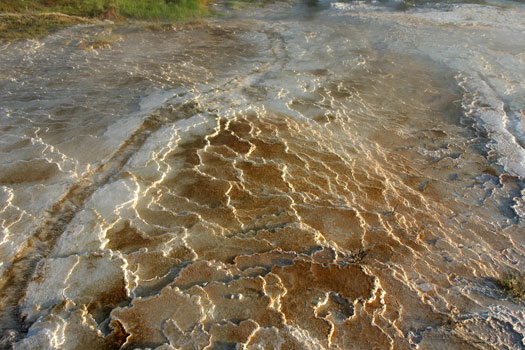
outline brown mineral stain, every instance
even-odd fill
[[[334,262],[336,258],[336,253],[333,249],[325,247],[322,247],[321,249],[313,254],[312,257],[314,261],[320,263],[329,264]]]
[[[168,211],[162,210],[153,210],[148,208],[138,207],[137,211],[142,219],[151,224],[155,223],[160,226],[173,229],[180,227],[190,228],[200,221],[200,218],[196,215],[192,213],[188,214],[185,213],[180,215]]]
[[[15,151],[29,146],[33,144],[32,143],[30,139],[23,139],[21,140],[13,143],[9,145],[5,145],[0,146],[0,152],[4,152],[7,153]]]
[[[245,118],[239,118],[239,119],[231,121],[228,125],[228,129],[237,135],[250,135],[253,129],[253,124]]]
[[[226,284],[219,282],[212,282],[203,288],[214,306],[213,319],[217,321],[226,320],[237,321],[248,320],[252,320],[262,327],[276,326],[282,323],[282,314],[278,311],[270,308],[272,299],[264,293],[264,279],[260,277],[254,278],[244,278],[232,281]]]
[[[129,307],[114,309],[111,314],[112,319],[121,323],[126,333],[130,334],[124,345],[125,348],[130,348],[147,345],[148,346],[161,345],[165,340],[161,328],[162,324],[167,320],[175,318],[178,326],[184,331],[190,330],[195,325],[199,322],[203,315],[197,298],[191,298],[187,295],[182,293],[177,289],[166,287],[159,294],[149,298],[136,298]]]
[[[243,140],[230,131],[226,130],[222,130],[219,134],[210,138],[209,141],[211,145],[216,146],[226,146],[232,150],[239,153],[244,154],[250,151],[251,145],[247,142]]]
[[[410,349],[410,335],[413,330],[443,329],[451,320],[443,305],[461,305],[465,310],[475,308],[477,302],[454,292],[457,275],[473,280],[496,267],[486,256],[488,250],[502,251],[512,245],[510,235],[483,219],[483,208],[468,207],[475,222],[460,213],[466,196],[450,200],[442,197],[449,185],[460,194],[468,186],[471,191],[482,191],[480,184],[463,182],[472,168],[499,179],[499,184],[517,193],[520,189],[516,179],[498,174],[476,157],[456,151],[453,132],[444,125],[428,126],[416,133],[403,127],[408,118],[422,117],[418,123],[428,124],[442,106],[432,89],[425,92],[410,90],[397,102],[389,89],[404,91],[389,74],[370,72],[389,88],[386,96],[381,98],[366,76],[349,79],[319,88],[315,97],[296,98],[289,107],[313,117],[313,121],[265,112],[240,115],[229,120],[217,117],[208,135],[193,136],[172,148],[166,156],[119,176],[135,181],[140,192],[126,216],[110,224],[100,245],[117,261],[98,254],[78,263],[71,273],[72,286],[67,290],[70,300],[51,309],[49,318],[71,314],[71,331],[94,347],[124,348],[168,346],[179,349],[209,348],[288,349]],[[162,110],[147,120],[142,129],[151,133],[167,123],[202,112],[200,106],[188,105],[177,110]],[[328,113],[322,99],[331,97],[339,103],[369,103],[379,110],[356,110],[355,116]],[[43,164],[28,182],[55,177],[54,167]],[[433,106],[425,118],[410,107],[418,98]],[[419,65],[396,68],[428,78],[430,85],[437,83]],[[5,183],[12,184],[26,180],[10,171],[2,172]],[[104,338],[95,327],[107,325],[108,316],[114,332]],[[52,272],[44,269],[35,274],[32,283],[44,282]],[[265,91],[257,87],[242,89],[246,94],[260,97]],[[85,285],[81,275],[100,276],[96,283]],[[232,33],[216,29],[211,35],[228,39]],[[79,186],[72,199],[82,203],[83,187]],[[415,147],[423,144],[431,156],[420,154]],[[392,65],[388,58],[376,58],[386,65]],[[395,113],[390,110],[390,104],[400,103]],[[450,182],[441,178],[453,172]],[[325,77],[325,70],[311,73]],[[373,119],[376,112],[381,112],[382,119]],[[71,222],[75,211],[64,217]]]
[[[254,331],[259,328],[258,324],[252,320],[244,320],[237,325],[231,322],[227,322],[223,324],[217,324],[213,325],[210,329],[210,333],[214,342],[244,343],[247,343]]]
[[[200,164],[200,159],[197,151],[203,147],[207,144],[206,140],[202,138],[196,138],[196,139],[184,143],[179,145],[176,150],[167,156],[168,161],[171,158],[179,160],[180,158],[183,164],[188,167]]]
[[[117,306],[121,305],[127,301],[128,299],[124,284],[118,285],[106,291],[97,294],[93,296],[93,300],[87,306],[87,311],[92,315],[96,322],[100,324],[109,317],[111,310]]]
[[[221,266],[215,266],[206,261],[196,261],[196,262],[183,269],[173,282],[174,285],[182,289],[185,289],[195,285],[200,285],[214,281],[231,280],[233,277],[232,272]]]
[[[339,246],[345,249],[352,250],[361,248],[361,242],[364,232],[361,225],[361,221],[355,210],[349,208],[325,207],[318,207],[296,206],[295,208],[305,223],[316,229],[328,240],[332,240]]]
[[[202,164],[199,168],[199,170],[214,178],[218,178],[229,181],[239,181],[239,172],[233,165],[231,160],[222,158],[218,153],[206,152],[201,152],[200,156]]]
[[[108,241],[105,246],[105,248],[113,250],[119,250],[125,253],[129,253],[144,247],[152,246],[160,243],[170,238],[157,237],[153,238],[147,236],[144,232],[132,227],[129,221],[126,221],[121,227],[113,228],[106,233],[106,238]]]
[[[11,163],[7,165],[3,165],[2,171],[0,173],[0,185],[17,185],[35,183],[44,183],[60,173],[60,170],[57,164],[51,163],[43,159],[37,159],[29,161],[19,161]]]
[[[283,173],[278,164],[272,163],[260,164],[247,161],[239,162],[235,166],[242,171],[242,177],[252,188],[254,187],[261,190],[265,188],[273,193],[275,190],[288,191],[289,187],[283,178]]]
[[[278,250],[275,250],[267,252],[249,255],[241,255],[235,258],[235,267],[236,267],[242,270],[251,267],[258,266],[262,266],[271,269],[275,265],[291,265],[293,261],[298,255],[291,252],[285,252]]]
[[[196,172],[192,170],[178,172],[164,183],[165,186],[172,187],[179,195],[199,204],[214,208],[220,206],[225,206],[227,202],[226,194],[230,186],[228,182],[214,179],[210,177]]]

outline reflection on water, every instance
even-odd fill
[[[2,345],[14,344],[15,349],[53,348],[70,349],[190,349],[395,348],[477,349],[482,342],[489,348],[521,349],[523,345],[523,311],[518,302],[505,296],[491,279],[523,268],[523,179],[506,162],[491,125],[481,125],[476,118],[495,105],[475,85],[478,78],[451,58],[431,60],[432,44],[414,50],[413,35],[434,35],[455,46],[462,42],[461,35],[489,29],[454,29],[461,33],[451,37],[448,26],[423,21],[413,14],[335,11],[333,6],[275,4],[265,9],[248,9],[239,18],[158,31],[137,27],[72,28],[38,42],[17,43],[3,48],[1,61],[11,69],[2,79],[2,168],[0,172],[2,240]],[[84,50],[82,43],[102,31],[122,38],[110,48]],[[507,113],[521,107],[514,101]],[[492,52],[482,52],[489,63]],[[473,51],[486,47],[479,42]]]

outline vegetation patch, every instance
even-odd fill
[[[208,6],[209,0],[114,0],[114,5],[118,8],[120,15],[121,15],[127,18],[164,21],[169,20],[186,20],[204,16],[209,14]]]
[[[27,14],[0,14],[0,40],[15,40],[23,38],[39,38],[53,31],[77,24],[88,23],[92,23],[93,21],[86,18],[75,16],[71,16],[58,13],[47,13],[33,14],[29,13]]]
[[[230,0],[225,3],[227,7],[233,10],[241,10],[245,8],[252,7],[258,7],[260,8],[265,6],[267,2],[268,1],[262,0],[263,1],[243,0]]]
[[[87,41],[81,45],[81,48],[88,50],[89,49],[102,49],[111,47],[113,43],[122,40],[122,37],[118,35],[110,34],[100,34],[91,38]]]
[[[498,286],[502,288],[507,294],[519,300],[525,300],[525,275],[512,275],[508,276],[498,279],[497,282]]]
[[[209,15],[208,4],[211,0],[0,0],[0,39],[9,40],[14,40],[22,38],[37,38],[59,29],[81,23],[89,23],[97,19],[106,19],[116,21],[127,19],[132,19],[152,21],[186,21]]]
[[[210,0],[3,0],[0,4],[0,13],[47,12],[59,12],[65,14],[86,17],[95,17],[102,18],[120,16],[127,18],[150,20],[178,20],[208,14],[207,6]]]

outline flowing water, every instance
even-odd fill
[[[276,3],[231,13],[215,20],[183,26],[156,28],[140,25],[97,25],[70,28],[41,39],[0,46],[0,197],[1,347],[18,349],[525,349],[525,314],[523,303],[505,293],[495,281],[525,269],[525,6],[514,2],[485,5],[437,5],[397,11],[392,3],[310,3]]]

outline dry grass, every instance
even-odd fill
[[[27,13],[23,14],[0,14],[0,40],[15,40],[23,38],[39,38],[51,32],[73,25],[85,23],[92,23],[93,20],[76,16],[65,15],[58,13]]]
[[[82,44],[81,48],[88,50],[91,49],[100,49],[109,48],[116,42],[122,40],[121,36],[113,34],[101,34],[94,36]]]
[[[23,38],[39,38],[53,31],[69,26],[81,23],[88,23],[96,19],[121,20],[127,18],[154,21],[163,21],[172,22],[187,21],[209,15],[208,4],[211,0],[0,0],[0,40],[15,40]]]

